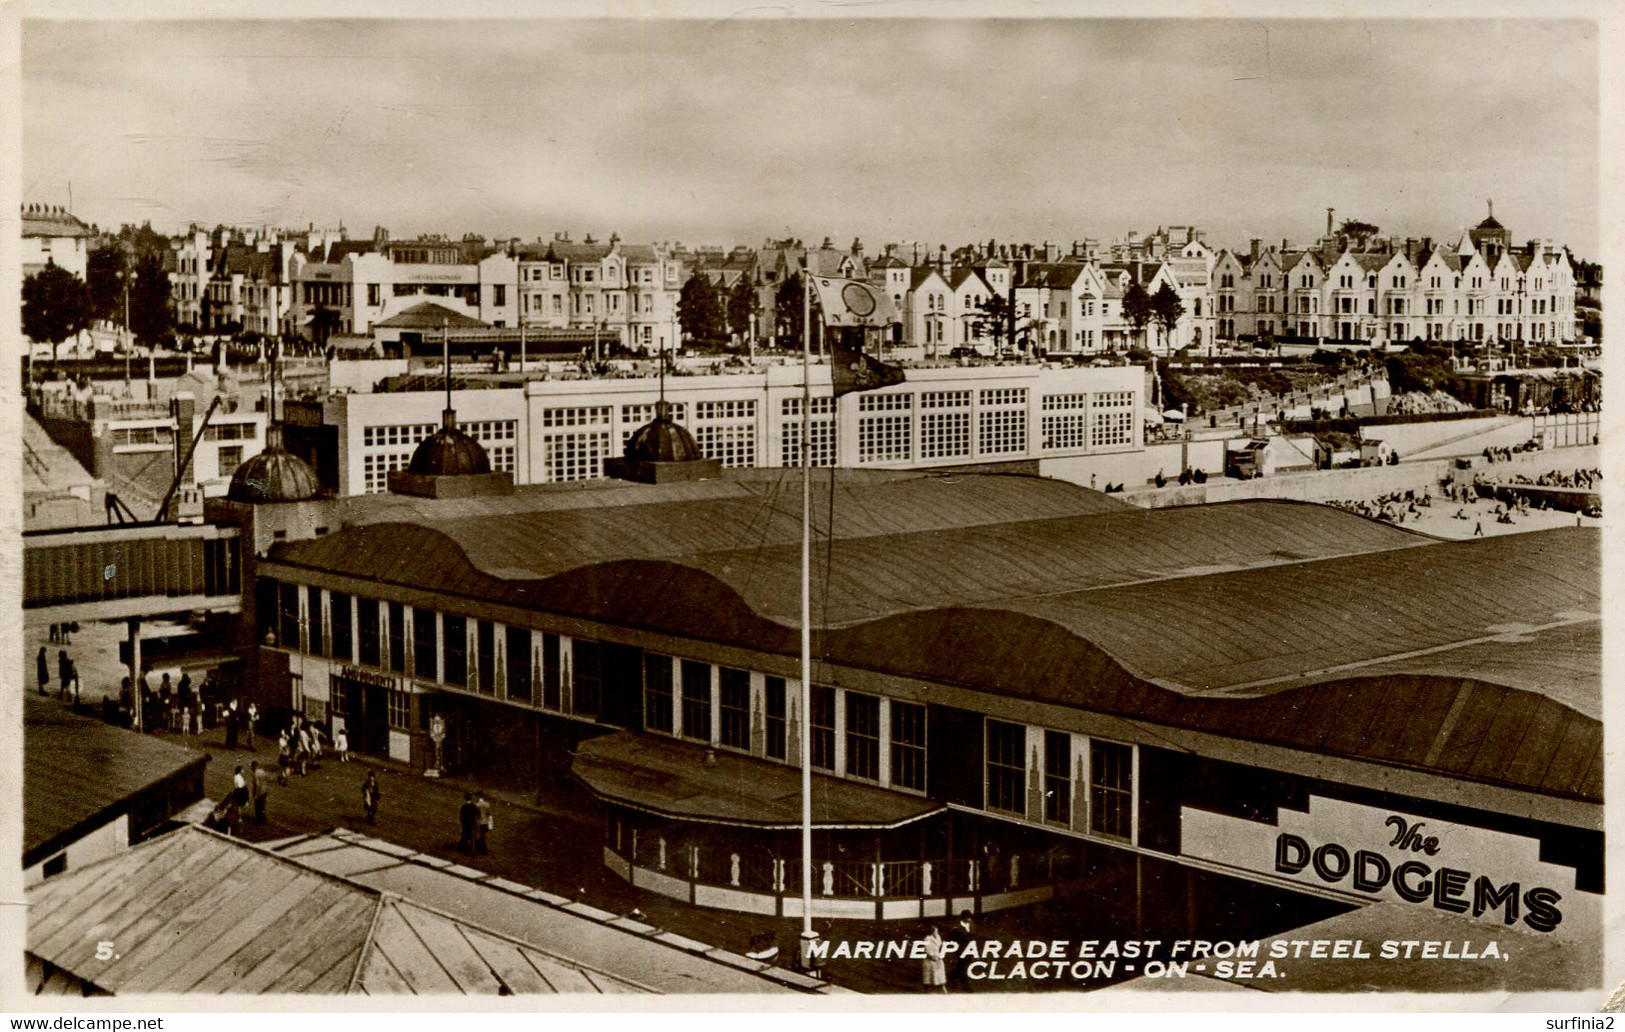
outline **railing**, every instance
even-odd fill
[[[1061,845],[1029,854],[1013,854],[1007,857],[876,861],[814,859],[812,866],[812,895],[817,898],[878,900],[912,899],[1007,892],[1054,883],[1057,869],[1071,856]],[[635,866],[699,884],[769,895],[793,897],[801,893],[801,864],[799,856],[780,857],[760,852],[671,843],[655,834],[640,835],[628,859]]]

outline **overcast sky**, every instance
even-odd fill
[[[532,237],[560,230],[691,243],[757,243],[770,234],[848,242],[1107,239],[1168,224],[1198,224],[1219,244],[1245,247],[1248,238],[1309,240],[1323,230],[1327,205],[1402,235],[1449,236],[1483,218],[1486,197],[1518,240],[1550,236],[1594,256],[1597,242],[1597,63],[1595,27],[1581,21],[787,21],[538,21],[176,22],[26,22],[23,33],[24,201],[66,203],[69,180],[79,215],[104,225],[146,220],[169,232],[190,222],[344,226],[362,236],[381,223],[398,236],[422,232]]]

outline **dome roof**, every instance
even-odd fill
[[[267,429],[267,445],[261,452],[242,463],[234,473],[226,497],[233,501],[257,504],[309,500],[319,493],[319,484],[315,473],[306,462],[284,450],[281,426],[274,424]]]
[[[421,442],[413,453],[408,469],[411,474],[435,476],[450,476],[470,474],[487,474],[491,472],[490,460],[484,448],[470,436],[456,428],[454,413],[447,409],[443,427]]]
[[[672,420],[670,404],[662,400],[656,403],[656,418],[634,432],[628,440],[624,454],[627,460],[639,462],[679,462],[704,459],[704,455],[690,433]]]
[[[1492,214],[1480,222],[1476,228],[1480,230],[1503,230],[1504,228]]]

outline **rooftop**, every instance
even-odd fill
[[[724,751],[714,753],[710,766],[703,762],[705,747],[631,732],[618,732],[586,740],[577,747],[573,770],[596,795],[620,804],[669,817],[701,820],[707,823],[789,830],[801,827],[800,773],[797,768]],[[941,811],[942,805],[931,800],[816,773],[812,788],[812,821],[819,828],[892,828]]]
[[[538,945],[405,897],[322,872],[314,866],[193,825],[29,889],[28,902],[36,918],[29,923],[28,953],[110,993],[511,995],[522,993],[659,991],[641,981],[559,955],[573,944],[563,937]],[[122,930],[118,952],[103,960],[95,948],[109,914],[117,914]]]
[[[86,238],[92,235],[89,226],[63,208],[43,205],[24,205],[22,212],[22,236],[27,237],[63,237]]]
[[[815,595],[818,654],[834,663],[1318,750],[1335,740],[1334,752],[1582,799],[1600,799],[1600,659],[1588,646],[1601,611],[1597,535],[1574,528],[1448,544],[1329,507],[1276,500],[1142,511],[1074,485],[1031,477],[837,472],[821,486],[812,511],[835,514]],[[353,509],[348,530],[274,551],[277,561],[389,583],[710,640],[792,657],[797,652],[799,486],[778,469],[695,484],[531,492],[491,504]],[[1457,698],[1485,718],[1530,720],[1528,739],[1485,738],[1449,701]],[[1564,678],[1555,678],[1542,653],[1507,647],[1536,634],[1569,634]],[[1398,712],[1412,723],[1376,734],[1332,735],[1332,725],[1374,728]],[[1522,760],[1498,752],[1506,740]],[[1383,700],[1406,695],[1397,711]]]
[[[487,324],[478,319],[470,317],[433,301],[423,301],[405,309],[392,317],[373,324],[375,328],[427,330],[456,329],[487,329]]]
[[[208,758],[204,752],[123,729],[71,712],[58,703],[25,694],[23,748],[24,757],[23,844],[25,863],[35,862],[128,809],[132,798],[173,778],[195,765],[200,769]]]

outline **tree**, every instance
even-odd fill
[[[682,288],[677,307],[677,316],[683,333],[691,339],[698,341],[713,341],[726,336],[723,324],[723,310],[714,287],[708,277],[701,273],[692,274]]]
[[[126,270],[126,252],[115,243],[93,249],[87,257],[86,285],[89,310],[92,320],[106,320],[119,318],[122,312],[123,292],[123,275]]]
[[[1185,307],[1177,292],[1166,281],[1150,299],[1150,305],[1152,317],[1160,327],[1165,339],[1170,340],[1179,320],[1185,312]]]
[[[161,256],[154,251],[139,255],[129,293],[130,327],[137,339],[150,347],[165,341],[173,329],[174,315],[170,305],[170,284]]]
[[[1143,334],[1146,327],[1153,319],[1152,297],[1139,282],[1132,282],[1124,292],[1121,308],[1123,317],[1134,334],[1144,343]]]
[[[793,342],[799,349],[804,333],[804,288],[801,276],[792,274],[780,284],[775,293],[775,327],[782,346],[789,346]]]
[[[1380,232],[1380,228],[1376,225],[1355,219],[1345,219],[1341,224],[1338,231],[1340,235],[1362,238],[1374,236]]]
[[[753,316],[756,310],[757,297],[755,287],[745,275],[741,277],[726,297],[726,315],[730,331],[743,339],[751,333]]]
[[[991,294],[974,309],[973,317],[970,321],[973,332],[978,336],[986,336],[991,337],[997,350],[1005,344],[1011,327],[1011,301],[1006,297],[996,294]]]
[[[23,283],[21,318],[23,332],[33,341],[51,344],[53,370],[57,360],[57,348],[61,342],[75,335],[88,326],[90,321],[88,301],[84,285],[76,276],[57,265],[48,264],[40,271],[28,277]]]

